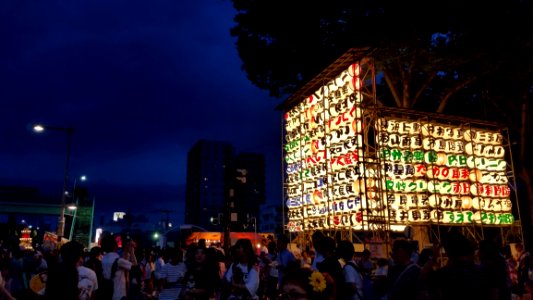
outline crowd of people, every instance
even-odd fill
[[[438,245],[418,251],[415,243],[404,239],[395,239],[387,257],[373,257],[368,249],[356,254],[352,241],[336,239],[320,231],[315,231],[308,246],[304,250],[293,246],[287,235],[271,236],[261,242],[261,247],[255,247],[249,239],[240,239],[232,246],[224,250],[219,243],[208,245],[202,240],[182,248],[169,247],[164,249],[139,247],[134,240],[126,241],[120,249],[114,236],[105,236],[98,247],[85,251],[80,243],[71,241],[52,251],[24,251],[20,249],[3,249],[0,259],[0,299],[65,300],[143,300],[149,299],[172,300],[221,300],[254,299],[260,300],[295,299],[331,300],[336,299],[365,300],[428,299],[459,299],[524,300],[530,298],[533,279],[533,269],[530,255],[521,243],[514,244],[514,257],[508,245],[504,247],[488,240],[474,242],[458,232],[452,232]]]

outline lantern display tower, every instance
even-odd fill
[[[300,237],[299,242],[304,244],[309,242],[311,234],[317,230],[325,231],[343,239],[364,244],[372,242],[388,245],[394,236],[400,234],[424,244],[440,241],[442,232],[455,227],[471,238],[477,240],[497,236],[502,243],[523,240],[513,164],[508,129],[500,124],[465,118],[380,106],[376,99],[376,73],[369,49],[351,49],[285,101],[278,107],[283,113],[283,159],[284,223],[286,230]]]

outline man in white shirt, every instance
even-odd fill
[[[83,261],[84,260],[80,260],[80,264],[77,268],[78,272],[78,278],[79,300],[89,300],[93,299],[93,294],[98,288],[98,282],[96,274],[93,270],[82,265]]]
[[[134,252],[136,245],[134,241],[129,241],[125,247],[121,258],[116,251],[118,247],[114,237],[110,235],[103,238],[102,243],[102,248],[106,254],[103,256],[102,261],[103,275],[104,279],[109,279],[113,278],[113,300],[119,300],[126,296],[127,296],[127,284],[128,280],[127,275],[132,266],[137,264],[136,258]],[[117,261],[116,273],[112,274],[113,265]]]

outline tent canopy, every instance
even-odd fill
[[[223,243],[224,239],[224,234],[220,232],[193,232],[186,238],[185,242],[186,246],[192,243],[197,243],[201,239],[205,239],[207,245],[220,242]],[[234,245],[238,239],[246,238],[251,240],[255,244],[260,243],[263,238],[266,239],[268,235],[274,235],[271,233],[266,233],[244,232],[230,232],[231,245]]]

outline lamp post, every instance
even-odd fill
[[[80,176],[75,178],[74,181],[73,186],[71,203],[65,206],[70,210],[73,211],[71,226],[69,233],[69,240],[71,241],[73,237],[75,226],[76,219],[79,205],[79,201],[76,194],[76,188],[78,179],[82,182],[86,181],[87,179],[86,175],[82,175]]]
[[[57,127],[38,124],[33,126],[34,131],[39,133],[46,130],[61,131],[67,133],[67,138],[66,155],[64,169],[63,184],[63,188],[61,198],[60,216],[59,216],[57,232],[57,241],[60,243],[64,234],[65,224],[65,213],[66,205],[67,189],[69,170],[72,139],[74,128],[72,127]]]

